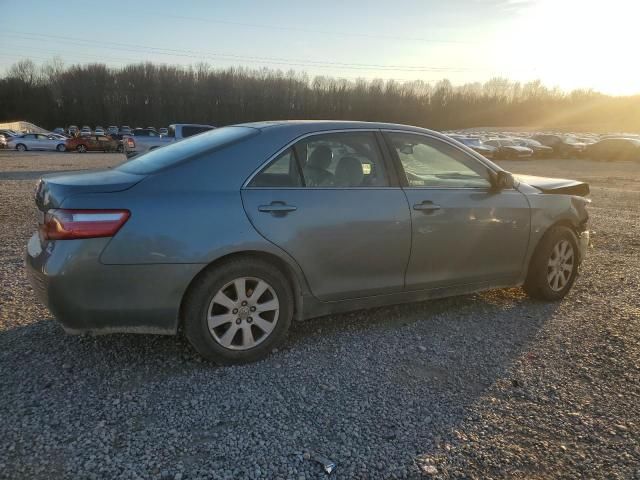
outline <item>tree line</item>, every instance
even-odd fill
[[[348,80],[323,76],[310,77],[304,73],[268,69],[214,68],[205,63],[186,67],[142,63],[113,68],[100,64],[65,66],[59,58],[38,67],[28,59],[15,63],[0,80],[0,121],[25,120],[50,129],[71,124],[94,125],[166,126],[171,123],[205,123],[217,126],[250,121],[288,119],[343,119],[405,123],[436,129],[459,129],[471,127],[516,126],[602,131],[640,131],[640,96],[615,97],[588,90],[563,91],[545,86],[540,80],[525,83],[513,82],[503,78],[495,78],[483,83],[470,83],[454,87],[446,78],[434,84],[418,80],[405,82],[390,80]]]

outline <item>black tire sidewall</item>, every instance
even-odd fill
[[[525,285],[525,289],[530,296],[544,300],[556,301],[562,299],[571,289],[577,277],[579,264],[579,251],[576,237],[572,230],[567,227],[561,226],[551,227],[541,240],[535,252],[530,264],[530,268]],[[558,291],[553,290],[549,285],[547,277],[548,273],[548,262],[555,245],[562,240],[566,240],[570,242],[574,252],[574,267],[567,283],[563,289]]]
[[[284,341],[290,326],[293,314],[293,298],[289,284],[284,274],[276,267],[262,261],[238,259],[213,268],[202,273],[190,288],[185,297],[182,312],[185,335],[194,348],[205,358],[221,365],[239,364],[256,361],[266,356]],[[213,296],[226,284],[240,277],[254,277],[265,281],[271,285],[275,291],[280,304],[278,321],[270,336],[254,348],[242,351],[230,350],[217,343],[210,333],[207,322],[208,309]]]

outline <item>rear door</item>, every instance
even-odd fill
[[[39,145],[36,134],[25,134],[22,138],[20,143],[24,143],[29,150],[39,150]]]
[[[98,144],[98,148],[101,150],[108,151],[115,149],[112,145],[112,141],[109,137],[101,135],[96,137],[96,140]]]
[[[404,288],[404,273],[409,256],[411,237],[411,221],[406,197],[395,181],[388,160],[383,156],[377,135],[371,131],[349,131],[309,135],[285,149],[247,183],[242,192],[244,206],[253,225],[264,237],[290,254],[302,268],[314,296],[325,301],[361,297],[400,291]]]
[[[497,191],[492,188],[488,167],[471,155],[458,147],[435,137],[407,132],[385,132],[385,138],[395,160],[411,209],[413,235],[411,253],[406,275],[407,289],[427,289],[486,282],[500,284],[513,282],[522,272],[530,234],[530,212],[529,205],[524,195],[514,189]]]

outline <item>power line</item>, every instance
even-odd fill
[[[201,59],[227,59],[227,61],[240,60],[263,64],[341,69],[358,70],[379,70],[405,72],[464,72],[478,69],[464,68],[420,66],[349,63],[295,59],[276,57],[262,57],[189,50],[173,49],[144,45],[92,40],[83,38],[15,31],[5,31],[4,35],[13,36],[17,35],[29,40],[41,40],[39,37],[55,39],[62,42],[83,43],[91,45],[96,45],[102,48],[111,48],[135,52],[151,53],[168,56],[174,56]]]
[[[326,78],[336,80],[343,80],[352,82],[361,81],[382,81],[387,82],[392,81],[407,84],[417,82],[432,83],[443,79],[441,78],[415,78],[411,79],[392,77],[368,76],[346,76],[342,75],[310,74],[307,72],[296,72],[307,75],[309,79],[320,78]],[[0,53],[0,57],[12,58],[17,60],[24,59],[35,59],[43,61],[50,61],[55,57],[45,57],[30,54],[26,55],[15,53]],[[118,67],[122,67],[143,63],[138,60],[131,60],[132,63],[119,64]],[[85,63],[85,64],[94,63],[100,64],[105,62],[96,61],[90,62],[79,62],[80,64]],[[166,63],[160,63],[160,65],[171,65]],[[58,53],[54,55],[61,56]]]
[[[426,43],[455,44],[469,44],[473,43],[455,40],[431,39],[416,37],[409,37],[380,34],[369,34],[358,32],[346,32],[326,30],[322,30],[284,25],[272,25],[231,21],[225,20],[216,20],[212,19],[162,13],[164,14],[146,13],[149,15],[164,18],[171,18],[183,20],[238,26],[263,29],[300,32],[317,34],[376,39],[377,40],[385,40],[406,41]]]

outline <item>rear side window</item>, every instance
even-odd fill
[[[298,187],[302,186],[301,176],[293,149],[291,147],[281,154],[251,181],[250,186],[255,187]]]
[[[347,188],[370,187],[383,187],[389,185],[384,162],[373,132],[346,132],[315,135],[304,139],[297,143],[294,148],[302,169],[305,185],[309,187],[334,187]]]
[[[259,130],[248,127],[237,127],[233,126],[216,129],[204,135],[191,139],[183,141],[161,148],[152,150],[121,165],[116,169],[129,173],[145,175],[153,173],[181,162],[189,158],[208,151],[220,149],[258,134]]]

